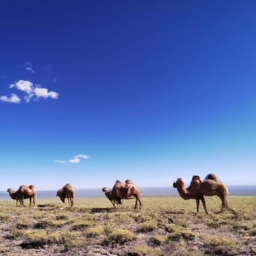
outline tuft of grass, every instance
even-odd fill
[[[56,216],[56,220],[67,220],[70,218],[66,215],[65,215],[61,214],[63,215],[58,215]]]
[[[195,233],[189,229],[174,225],[175,224],[170,224],[166,226],[165,230],[170,233],[169,238],[170,240],[177,241],[183,238],[185,240],[193,240],[195,237]]]
[[[151,237],[149,240],[149,244],[151,245],[155,245],[159,246],[164,244],[168,242],[169,238],[168,236],[157,236],[155,237]]]
[[[31,228],[32,225],[30,225],[32,224],[26,221],[18,221],[16,224],[16,228],[19,229],[26,229]]]
[[[74,222],[71,228],[72,230],[76,230],[83,229],[88,227],[92,227],[94,224],[92,221],[88,220],[80,220],[82,219],[75,221],[75,224]]]
[[[103,234],[104,232],[104,228],[101,226],[97,226],[99,227],[92,227],[88,228],[86,234],[87,232],[87,237],[95,237]]]
[[[207,247],[214,247],[214,251],[217,253],[221,254],[225,254],[227,251],[232,252],[230,251],[235,251],[237,248],[237,242],[231,239],[221,236],[211,236],[206,240],[205,245]]]
[[[150,232],[156,229],[157,229],[158,222],[155,220],[150,220],[148,221],[147,221],[143,223],[139,224],[138,231],[141,232]]]
[[[163,253],[160,248],[154,248],[144,245],[140,246],[136,246],[132,252],[131,252],[127,255],[134,256],[149,256],[147,255],[154,256],[162,256],[167,255]]]
[[[108,244],[124,244],[124,243],[133,241],[138,239],[138,236],[128,230],[122,229],[116,229],[118,230],[114,230],[109,236],[105,238],[105,243]]]
[[[256,228],[252,228],[250,231],[250,233],[252,236],[256,236]]]
[[[0,221],[7,221],[11,219],[11,218],[10,214],[2,213],[0,213]]]

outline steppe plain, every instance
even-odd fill
[[[23,255],[89,255],[93,256],[100,255],[118,256],[163,255],[192,256],[215,255],[256,255],[256,197],[238,196],[228,198],[230,210],[224,212],[220,211],[220,200],[216,197],[207,197],[206,199],[209,215],[205,215],[202,205],[200,205],[200,212],[196,215],[196,203],[194,199],[186,201],[179,197],[173,196],[171,197],[142,197],[143,208],[139,211],[133,210],[134,200],[125,200],[118,209],[114,209],[109,201],[105,198],[75,198],[75,207],[71,208],[57,199],[38,199],[37,207],[28,208],[28,200],[24,201],[27,207],[15,207],[15,200],[6,200],[0,201],[0,255]]]

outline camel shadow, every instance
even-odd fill
[[[228,208],[224,210],[222,209],[218,211],[212,213],[214,214],[218,214],[216,215],[225,213],[229,212],[236,216],[239,214],[235,211],[235,210],[231,208]]]

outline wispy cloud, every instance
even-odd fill
[[[15,94],[11,94],[11,96],[9,97],[5,96],[1,96],[0,99],[2,101],[12,103],[20,103],[21,99]]]
[[[33,70],[32,66],[32,62],[30,61],[26,62],[25,62],[23,66],[25,67],[25,69],[31,73],[37,73]]]
[[[81,154],[80,154],[76,156],[72,159],[68,161],[68,162],[73,164],[77,164],[77,163],[81,162],[81,159],[88,159],[89,157],[89,156]],[[61,164],[66,164],[67,162],[67,161],[59,160],[57,160],[53,161]]]
[[[80,162],[81,160],[81,158],[87,159],[90,157],[86,155],[78,154],[80,155],[75,156],[73,159],[69,160],[69,162],[75,164]]]
[[[18,90],[23,92],[25,94],[23,97],[26,102],[28,102],[32,99],[34,100],[38,100],[41,98],[48,99],[46,98],[58,99],[59,95],[57,92],[52,91],[48,91],[48,89],[46,88],[42,88],[40,85],[40,84],[35,85],[31,82],[26,80],[19,80],[19,81],[14,83],[14,84],[9,85],[10,88],[14,88]],[[1,96],[0,98],[2,101],[16,103],[20,103],[21,99],[15,94],[11,94],[13,95],[10,97],[5,96]]]
[[[53,161],[61,164],[66,164],[66,161],[60,160],[57,160]]]

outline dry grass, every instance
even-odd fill
[[[225,212],[220,212],[220,200],[216,198],[207,198],[207,204],[210,215],[205,215],[202,207],[197,215],[195,200],[184,201],[179,197],[144,197],[143,202],[143,207],[141,211],[133,210],[134,200],[126,200],[123,205],[117,209],[113,209],[109,201],[105,198],[76,199],[75,206],[71,208],[55,199],[39,199],[39,205],[35,208],[16,207],[14,201],[1,201],[0,226],[0,236],[1,242],[0,255],[52,255],[56,254],[67,255],[139,255],[190,255],[194,256],[211,255],[256,255],[256,197],[229,197],[228,202],[231,209]]]

